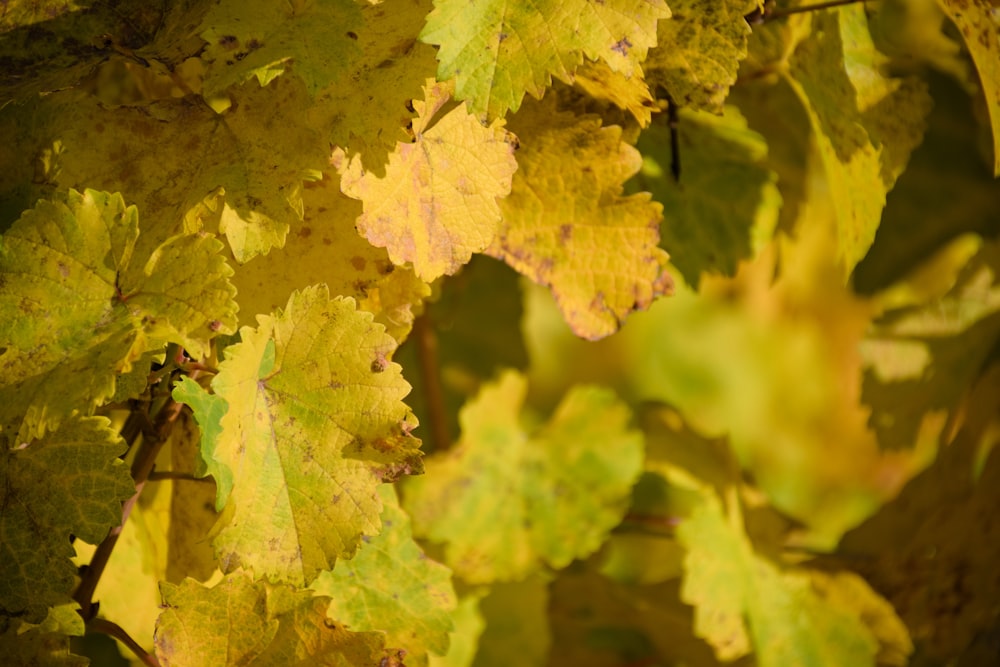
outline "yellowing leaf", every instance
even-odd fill
[[[348,35],[358,29],[361,23],[360,6],[350,0],[298,0],[291,2],[276,3],[265,0],[237,3],[214,3],[204,17],[198,33],[207,43],[201,57],[210,63],[203,83],[206,97],[216,96],[230,86],[240,84],[254,76],[263,87],[291,66],[295,74],[305,81],[310,93],[314,93],[339,75],[358,54],[357,42]]]
[[[446,562],[467,582],[515,581],[540,570],[544,562],[558,569],[596,550],[627,509],[629,491],[640,473],[643,444],[641,434],[628,429],[629,411],[611,392],[595,387],[579,387],[570,392],[547,424],[534,430],[520,425],[519,415],[527,387],[524,378],[513,372],[505,372],[497,383],[489,385],[461,412],[462,437],[456,448],[427,459],[427,476],[410,480],[405,488],[405,505],[413,518],[417,534],[445,545]]]
[[[327,613],[356,631],[380,631],[385,633],[388,645],[406,650],[406,663],[411,667],[427,666],[429,653],[444,655],[449,647],[449,631],[453,628],[449,613],[455,609],[457,602],[451,582],[451,573],[446,567],[427,558],[412,538],[409,518],[399,505],[392,485],[383,485],[379,489],[384,505],[382,516],[383,532],[372,538],[364,538],[364,544],[352,559],[339,561],[332,572],[323,572],[311,586],[313,590],[330,598],[331,602]]]
[[[461,0],[437,0],[420,37],[422,41],[440,46],[438,76],[442,81],[455,77],[457,99],[467,100],[471,111],[492,118],[503,117],[508,109],[517,111],[526,91],[539,99],[554,76],[571,83],[574,70],[587,58],[606,61],[614,71],[630,75],[637,71],[649,48],[657,44],[656,22],[669,16],[670,12],[664,0],[610,0],[599,2],[547,0],[543,2],[527,3],[499,0],[471,3]]]
[[[164,609],[158,620],[155,640],[157,657],[163,665],[177,667],[210,665],[225,666],[248,665],[319,665],[337,667],[376,667],[389,658],[381,634],[373,632],[351,632],[343,625],[325,616],[329,598],[313,596],[312,591],[296,591],[290,587],[253,581],[252,574],[240,571],[229,575],[210,589],[190,579],[178,585],[161,583]]]
[[[133,495],[136,489],[125,465],[117,458],[125,449],[125,444],[102,417],[72,417],[60,429],[26,442],[16,442],[8,432],[0,436],[0,536],[0,607],[6,615],[17,615],[30,622],[40,622],[47,615],[48,607],[68,601],[76,571],[70,559],[74,552],[68,536],[74,534],[91,543],[102,541],[111,527],[121,524],[121,503]]]
[[[4,624],[3,630],[0,634],[0,653],[9,664],[20,665],[44,665],[54,667],[85,667],[91,664],[90,659],[70,653],[70,639],[67,635],[48,631],[38,627],[33,628],[23,621],[15,619]]]
[[[222,243],[203,234],[172,237],[146,257],[135,252],[139,231],[136,207],[126,207],[120,195],[70,190],[62,199],[40,202],[5,233],[0,248],[0,346],[0,392],[11,397],[0,406],[0,420],[13,425],[26,414],[29,425],[53,425],[74,410],[90,410],[114,394],[114,377],[147,351],[161,349],[166,341],[180,343],[200,357],[206,354],[208,340],[218,332],[233,332],[236,323],[233,287],[227,281],[232,272],[220,254]]]
[[[576,72],[573,78],[574,85],[581,89],[593,98],[610,102],[618,107],[631,113],[642,128],[648,126],[653,112],[659,109],[640,71],[629,77],[615,71],[604,61],[586,61]]]
[[[357,221],[358,230],[375,246],[386,248],[394,264],[411,262],[417,275],[428,282],[446,274],[453,274],[475,253],[484,250],[494,238],[501,215],[496,200],[508,194],[512,175],[517,167],[513,154],[513,137],[503,129],[501,120],[485,128],[461,104],[432,124],[433,117],[448,100],[445,86],[430,85],[425,88],[426,102],[413,102],[419,116],[413,123],[414,143],[397,145],[396,151],[390,155],[384,179],[365,171],[357,154],[348,160],[342,151],[335,152],[334,159],[342,178],[341,188],[346,195],[364,201],[364,211]]]
[[[818,14],[814,21],[812,38],[802,42],[794,55],[788,80],[805,105],[825,171],[837,223],[838,254],[847,275],[869,249],[881,218],[886,196],[905,166],[911,151],[920,143],[931,101],[923,83],[913,77],[901,79],[887,77],[880,71],[886,60],[873,47],[863,7],[853,6]]]
[[[717,498],[707,498],[677,530],[678,540],[689,550],[685,560],[686,573],[681,591],[682,599],[696,607],[695,632],[712,644],[719,660],[732,660],[753,650],[760,667],[777,667],[789,665],[839,666],[843,665],[874,666],[877,644],[855,610],[827,604],[817,593],[804,573],[785,571],[755,553],[741,527],[725,516]]]
[[[328,284],[331,295],[348,296],[357,300],[359,308],[372,313],[394,338],[401,341],[408,333],[414,317],[415,306],[431,293],[429,287],[409,269],[395,266],[384,249],[372,246],[355,230],[355,220],[361,212],[361,203],[344,196],[339,190],[339,178],[334,174],[307,186],[303,194],[305,209],[303,221],[292,221],[285,245],[238,267],[233,281],[238,290],[237,297],[244,319],[250,322],[255,314],[268,313],[284,305],[291,291],[320,283]]]
[[[651,50],[643,66],[647,80],[651,85],[664,87],[675,103],[683,107],[719,112],[731,86],[735,83],[739,63],[746,55],[750,28],[744,17],[748,4],[745,0],[670,0],[671,19],[659,23],[657,31],[657,47]]]
[[[613,334],[630,312],[648,307],[656,297],[672,292],[672,281],[666,270],[667,253],[658,247],[661,207],[645,193],[622,197],[623,183],[640,169],[641,159],[638,151],[623,142],[618,126],[601,127],[600,118],[559,112],[544,103],[527,106],[512,121],[521,138],[519,165],[510,196],[501,201],[503,220],[496,240],[487,252],[552,291],[568,324],[578,336],[594,339]]]
[[[938,0],[938,4],[959,30],[979,73],[979,78],[985,98],[992,129],[994,158],[993,171],[994,176],[1000,176],[1000,20],[996,3],[989,0]]]
[[[330,569],[338,558],[352,556],[363,536],[379,533],[381,504],[376,486],[421,469],[419,442],[408,434],[415,424],[407,407],[401,401],[411,387],[401,378],[399,366],[388,361],[396,344],[368,314],[357,310],[353,299],[330,298],[324,285],[293,293],[284,311],[268,316],[258,316],[258,328],[242,327],[240,343],[230,347],[211,386],[230,406],[221,420],[221,435],[204,457],[230,469],[234,485],[227,499],[220,484],[219,504],[228,502],[213,541],[224,572],[246,566],[258,576],[300,584],[312,581],[320,570]]]

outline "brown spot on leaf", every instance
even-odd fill
[[[629,50],[633,45],[627,37],[623,37],[623,38],[614,44],[611,48],[611,50],[617,52],[623,56],[627,55]]]
[[[312,232],[311,228],[308,226],[303,226],[298,232],[298,236],[301,238],[307,238],[311,236]]]
[[[346,34],[347,37],[353,40],[358,40],[358,35],[354,32],[349,30]]]
[[[357,256],[351,258],[350,262],[354,269],[358,271],[363,271],[366,266],[366,261],[363,257]]]
[[[231,49],[236,47],[238,43],[238,39],[232,35],[225,35],[220,37],[218,42],[219,46],[227,49]]]

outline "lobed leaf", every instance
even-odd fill
[[[594,340],[614,333],[630,312],[648,307],[656,297],[672,292],[672,280],[666,271],[667,253],[657,247],[662,206],[650,200],[648,192],[622,197],[623,183],[640,169],[640,153],[622,141],[622,129],[616,126],[602,127],[600,118],[555,111],[550,104],[527,105],[512,121],[523,143],[510,195],[499,203],[504,217],[496,239],[487,252],[552,291],[569,326],[579,336]]]
[[[748,3],[744,0],[671,0],[670,5],[672,15],[669,20],[658,22],[656,39],[657,47],[651,50],[643,66],[647,81],[653,86],[662,86],[678,106],[718,113],[736,79],[740,61],[747,57],[747,43],[751,30],[744,17]]]
[[[447,88],[439,83],[425,86],[425,102],[413,102],[419,116],[413,122],[414,143],[397,145],[396,151],[390,155],[384,179],[365,171],[357,154],[348,160],[342,151],[335,152],[333,160],[341,175],[341,189],[346,195],[364,201],[364,212],[357,219],[358,231],[375,246],[386,248],[395,265],[411,262],[418,277],[429,282],[445,274],[453,274],[477,252],[484,250],[493,240],[501,215],[496,199],[509,194],[512,175],[517,167],[513,156],[515,139],[503,129],[502,120],[485,127],[461,105],[433,121],[449,98]]]
[[[376,632],[351,632],[343,624],[326,617],[328,598],[313,596],[312,591],[296,591],[292,587],[254,581],[251,573],[240,571],[228,575],[210,589],[188,578],[179,585],[161,582],[164,609],[158,620],[155,637],[156,655],[162,664],[174,667],[206,665],[320,665],[334,667],[376,667],[387,664],[389,653],[384,647],[384,638]]]
[[[1000,176],[1000,20],[998,20],[996,4],[988,0],[938,0],[937,3],[958,29],[979,73],[979,78],[986,102],[993,138],[993,176]]]
[[[534,430],[521,426],[519,415],[526,391],[526,380],[510,370],[488,386],[461,411],[462,437],[455,449],[428,458],[426,478],[410,479],[405,488],[405,506],[413,518],[416,534],[445,544],[446,563],[467,582],[515,581],[540,570],[544,563],[558,569],[595,551],[626,510],[630,488],[640,473],[643,443],[640,433],[628,429],[629,410],[608,391],[595,387],[578,387],[568,394],[547,424]]]
[[[401,376],[399,366],[389,361],[396,344],[370,314],[358,311],[354,300],[340,297],[331,300],[325,285],[293,293],[284,311],[258,317],[259,327],[240,329],[241,341],[229,348],[211,387],[228,405],[217,440],[202,456],[210,466],[228,467],[234,483],[227,497],[224,483],[220,483],[217,505],[226,507],[213,542],[224,572],[246,567],[257,575],[298,584],[311,582],[320,571],[330,569],[338,558],[353,556],[363,536],[379,533],[381,504],[376,487],[402,475],[421,472],[419,441],[408,434],[416,424],[402,399],[411,389]]]
[[[387,484],[378,488],[383,504],[381,533],[371,538],[363,538],[364,544],[352,559],[339,561],[334,570],[321,573],[311,586],[314,591],[331,599],[327,614],[357,631],[379,631],[385,633],[387,644],[406,650],[407,665],[421,667],[428,665],[429,654],[445,655],[449,647],[449,633],[453,628],[450,614],[458,605],[448,568],[426,557],[411,535],[410,519],[400,506],[393,487]]]
[[[121,503],[133,495],[136,490],[126,467],[117,457],[126,449],[124,443],[105,418],[74,416],[64,422],[60,428],[36,439],[16,443],[8,432],[0,436],[0,486],[3,496],[0,500],[0,604],[0,616],[20,616],[26,621],[36,623],[45,618],[49,607],[68,601],[76,572],[71,560],[73,549],[69,538],[71,534],[92,543],[102,542],[110,528],[120,524],[122,515]]]
[[[921,141],[931,101],[924,84],[914,77],[900,79],[885,76],[881,71],[886,59],[877,52],[871,40],[863,7],[844,7],[837,11],[818,14],[813,27],[814,38],[801,42],[793,58],[788,80],[805,105],[827,178],[837,222],[838,254],[848,275],[869,249],[880,221],[886,196],[905,166],[911,152]]]
[[[639,65],[657,41],[656,21],[671,16],[664,0],[609,0],[601,2],[545,0],[528,4],[503,0],[470,3],[463,0],[437,0],[419,37],[422,41],[439,46],[438,80],[444,81],[455,77],[457,99],[466,100],[471,113],[498,118],[518,109],[526,92],[540,99],[553,76],[569,83],[584,57],[607,62],[614,71],[630,76],[641,71]]]

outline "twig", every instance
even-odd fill
[[[869,0],[830,0],[825,2],[781,9],[773,9],[768,7],[769,3],[765,3],[765,7],[762,11],[758,9],[745,17],[748,23],[752,25],[788,16],[795,14],[815,11],[868,1]]]
[[[428,451],[443,450],[450,446],[451,442],[446,413],[443,388],[440,380],[437,338],[430,324],[429,316],[426,312],[414,321],[413,330],[424,395],[428,413],[430,440]]]
[[[175,471],[158,471],[154,470],[149,475],[147,481],[154,482],[154,481],[177,480],[207,483],[214,481],[209,477],[197,477],[190,473]]]
[[[153,667],[160,667],[160,664],[155,656],[148,653],[120,626],[112,622],[102,618],[94,618],[88,624],[88,629],[113,637],[127,646],[139,659],[144,664]]]

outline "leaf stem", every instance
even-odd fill
[[[193,473],[189,473],[176,471],[158,471],[154,470],[149,475],[147,481],[154,482],[154,481],[177,480],[198,482],[207,483],[213,481],[208,477],[196,477]]]
[[[415,319],[412,332],[415,339],[416,350],[429,421],[430,445],[425,451],[444,450],[450,446],[451,442],[442,386],[439,371],[440,364],[438,352],[438,341],[430,322],[429,314],[426,312]]]
[[[102,618],[94,618],[88,624],[89,629],[112,637],[126,645],[139,659],[144,664],[153,667],[161,667],[158,659],[144,650],[122,627],[115,623]]]
[[[867,0],[829,0],[829,1],[789,8],[768,10],[765,8],[761,18],[761,22],[776,19],[795,14],[815,11],[863,2],[867,2]]]

